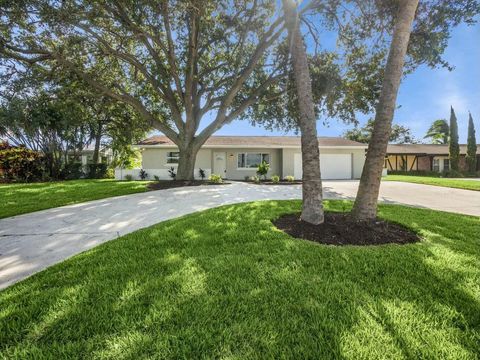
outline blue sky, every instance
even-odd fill
[[[433,69],[423,66],[417,69],[415,73],[409,75],[402,81],[397,103],[401,107],[395,112],[394,122],[408,126],[418,140],[422,140],[428,128],[433,121],[440,118],[449,119],[451,104],[454,108],[458,119],[459,139],[460,143],[466,143],[467,134],[468,110],[472,112],[477,134],[477,143],[480,142],[480,23],[473,26],[461,25],[453,30],[444,58],[456,68],[451,72],[445,69]],[[254,127],[246,121],[234,121],[217,132],[216,135],[284,135],[284,132],[272,132],[260,127]],[[353,126],[341,123],[334,119],[329,119],[329,127],[323,126],[321,121],[318,122],[318,136],[340,136],[345,130]],[[366,121],[367,117],[362,122]]]

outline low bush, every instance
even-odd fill
[[[105,174],[104,178],[107,179],[114,179],[115,177],[115,170],[112,168],[108,168]]]
[[[154,175],[154,180],[158,182],[160,181],[160,177],[158,175]]]
[[[101,179],[106,177],[107,169],[107,164],[103,163],[98,163],[96,164],[89,164],[87,165],[88,171],[88,178],[95,179]]]
[[[252,176],[250,179],[251,181],[255,183],[259,183],[260,182],[260,178],[257,176]]]
[[[133,176],[134,175],[128,174],[124,176],[124,180],[129,181],[133,181]]]
[[[26,182],[42,180],[45,173],[45,164],[43,155],[41,153],[22,147],[14,147],[5,142],[1,144],[0,153],[0,180],[7,182]]]
[[[274,183],[279,183],[280,179],[281,178],[277,175],[273,175],[271,178],[271,181]]]
[[[248,182],[249,180],[250,182],[251,178],[249,175],[245,175],[244,178],[244,180]]]
[[[174,167],[171,167],[168,171],[169,175],[172,179],[173,180],[177,179],[176,178],[176,172]]]
[[[388,175],[398,175],[417,176],[436,177],[441,177],[441,173],[440,172],[432,171],[421,170],[403,171],[388,170]]]
[[[84,177],[83,166],[81,163],[75,162],[77,163],[69,163],[64,165],[62,173],[63,177],[64,178],[68,180],[80,179],[80,178]]]
[[[223,183],[223,180],[221,176],[222,175],[212,174],[209,177],[209,181],[212,183],[218,184]]]
[[[139,173],[139,176],[141,180],[146,180],[148,177],[148,173],[143,169],[141,169]]]
[[[450,169],[442,172],[432,171],[419,170],[405,171],[394,171],[388,170],[388,175],[392,175],[415,176],[419,176],[439,178],[452,178],[475,177],[480,177],[480,172],[474,173],[470,173],[463,171],[458,171]]]
[[[461,172],[456,170],[451,169],[449,170],[443,171],[441,174],[442,177],[449,178],[461,178],[465,177],[464,173]]]
[[[290,175],[286,176],[285,175],[285,180],[288,182],[293,182],[295,181],[295,177]]]
[[[270,168],[270,164],[265,161],[262,161],[262,163],[258,165],[257,171],[257,175],[259,176],[263,176],[264,180],[266,180],[267,176],[267,174]]]

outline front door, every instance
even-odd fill
[[[226,178],[226,153],[224,152],[214,152],[213,155],[213,162],[214,160],[213,169],[213,173],[222,176],[222,178]]]

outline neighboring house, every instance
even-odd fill
[[[70,150],[69,154],[70,160],[74,161],[74,157],[75,158],[85,166],[93,163],[94,144],[87,147],[80,152],[74,155]],[[102,147],[99,152],[99,163],[103,163],[110,164],[112,161],[113,155],[111,149],[104,147]]]
[[[267,162],[271,165],[267,176],[278,175],[283,178],[290,175],[298,179],[302,179],[302,162],[300,137],[282,136],[214,136],[209,138],[199,151],[197,155],[195,167],[195,177],[199,178],[199,169],[204,169],[208,177],[211,173],[218,174],[227,179],[240,180],[256,175],[257,166],[262,160]],[[326,137],[320,137],[319,141],[321,170],[323,179],[354,179],[360,177],[365,159],[367,145],[342,138]],[[169,169],[178,165],[179,155],[176,145],[170,140],[163,136],[153,136],[134,146],[142,153],[142,167],[147,173],[150,179],[156,176],[162,179],[169,179]],[[122,169],[116,169],[116,179],[124,179],[125,175],[129,174],[138,179],[139,169],[128,170]]]
[[[384,166],[387,170],[394,171],[431,171],[442,172],[450,169],[449,154],[449,145],[423,144],[403,144],[401,145],[388,145],[387,151],[387,155]],[[467,145],[460,145],[460,151],[459,168],[464,171],[468,169],[465,159],[467,149]],[[480,145],[477,145],[477,170],[480,170]]]

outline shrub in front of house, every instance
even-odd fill
[[[28,149],[25,147],[17,147],[11,146],[6,142],[0,143],[0,180],[6,182],[25,182],[38,181],[43,179],[46,171],[45,167],[44,156],[39,152]]]
[[[124,176],[124,180],[127,181],[133,181],[133,175],[129,174],[128,174]]]
[[[101,179],[106,177],[107,169],[108,167],[106,163],[98,163],[96,164],[88,164],[87,166],[88,172],[87,176],[91,179]]]
[[[223,183],[223,180],[221,176],[216,174],[211,174],[209,177],[209,181],[212,183],[216,184],[220,184]]]
[[[114,179],[115,177],[115,170],[111,167],[107,169],[105,174],[104,177],[106,179]]]
[[[265,181],[267,178],[267,174],[270,168],[270,164],[265,161],[262,161],[258,166],[257,170],[257,174],[260,178],[262,175]]]
[[[424,170],[400,171],[402,170],[388,170],[386,175],[399,175],[416,176],[437,177],[441,177],[442,174],[440,172]]]
[[[175,169],[176,168],[172,167],[168,170],[169,175],[172,180],[176,180],[176,174]]]
[[[295,181],[295,177],[290,175],[286,176],[285,175],[285,180],[288,182],[293,182]]]
[[[62,177],[68,180],[80,179],[81,178],[85,175],[83,171],[83,166],[81,163],[77,162],[73,162],[71,163],[65,164],[62,170]]]
[[[257,176],[253,176],[250,178],[250,182],[251,181],[255,183],[260,183],[260,178]]]
[[[199,169],[199,175],[202,181],[205,179],[206,175],[206,173],[204,169],[200,168]]]
[[[148,173],[143,169],[141,169],[139,173],[139,176],[141,180],[146,180],[148,177]]]
[[[443,171],[441,174],[442,177],[449,178],[461,178],[465,177],[464,173],[461,172],[456,170],[450,169],[449,170]]]
[[[271,178],[271,181],[274,183],[279,183],[280,179],[281,178],[277,175],[273,175]]]

